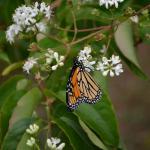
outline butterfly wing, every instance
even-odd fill
[[[67,107],[72,110],[76,109],[79,104],[80,102],[81,104],[82,97],[81,99],[81,94],[78,84],[78,77],[77,77],[80,71],[80,68],[79,67],[75,67],[75,65],[72,69],[69,79],[67,83],[66,96]]]
[[[91,76],[82,66],[82,65],[77,64],[79,65],[74,64],[73,69],[72,67],[71,73],[69,77],[69,79],[67,83],[66,96],[67,107],[72,110],[75,110],[78,106],[80,103],[85,102],[91,104],[93,104],[97,102],[100,98],[102,93],[98,85]]]
[[[102,93],[98,85],[91,76],[86,70],[82,70],[84,71],[80,72],[80,80],[79,84],[80,82],[79,86],[80,92],[81,90],[82,99],[84,99],[84,102],[91,104],[93,104],[97,102],[99,100],[100,100]]]

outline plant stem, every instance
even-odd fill
[[[77,33],[78,31],[76,22],[76,18],[74,13],[75,12],[71,11],[73,19],[74,27],[74,35],[72,41],[73,42],[76,38]]]
[[[98,31],[97,31],[86,36],[82,38],[77,40],[70,43],[68,44],[71,46],[72,46],[83,41],[88,39],[100,33],[101,32],[103,32],[100,30]],[[103,30],[103,31],[106,30],[110,30],[112,28],[110,26],[104,29]]]

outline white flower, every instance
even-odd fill
[[[23,5],[19,7],[16,9],[14,14],[13,15],[13,20],[14,24],[10,26],[6,32],[6,38],[10,43],[14,42],[14,39],[17,34],[19,34],[19,32],[25,31],[26,33],[30,31],[37,32],[37,28],[39,32],[46,32],[46,26],[47,21],[45,21],[45,24],[42,20],[45,18],[50,19],[52,11],[51,10],[50,6],[46,5],[43,1],[40,5],[37,1],[34,5],[30,5],[30,6]]]
[[[131,21],[135,23],[138,23],[139,22],[139,18],[136,14],[135,16],[130,17]]]
[[[57,148],[57,150],[61,150],[65,147],[65,143],[61,143]]]
[[[78,57],[78,62],[79,60],[82,64],[83,63],[84,66],[87,71],[90,72],[91,70],[95,70],[94,69],[93,65],[97,62],[93,61],[92,60],[92,56],[90,55],[91,51],[91,47],[87,46],[88,47],[84,47],[84,49],[80,51]]]
[[[110,61],[111,61],[113,65],[120,63],[121,61],[119,57],[119,56],[112,55],[111,59],[110,57]]]
[[[6,32],[6,37],[7,41],[10,41],[8,42],[13,43],[15,39],[15,36],[18,35],[19,32],[23,30],[22,29],[19,25],[15,24],[11,24],[13,25],[9,26]]]
[[[27,72],[29,74],[31,69],[32,69],[35,64],[37,64],[37,59],[36,59],[32,57],[29,57],[31,58],[27,58],[29,59],[24,63],[23,70]]]
[[[46,16],[49,20],[50,19],[52,11],[51,10],[50,6],[47,6],[43,1],[40,5],[40,12],[41,12],[45,14],[45,18]]]
[[[93,65],[96,64],[96,61],[90,61],[87,60],[83,61],[84,66],[87,71],[90,72],[91,70],[94,71],[94,69]]]
[[[36,17],[40,14],[39,13],[43,14],[44,16],[45,17],[49,19],[50,19],[51,14],[52,12],[50,6],[47,6],[43,1],[40,5],[37,1],[34,5],[33,7],[33,5],[29,6],[24,5],[20,7],[19,7],[15,10],[15,14],[13,16],[13,20],[15,23],[24,27],[32,25],[36,23],[37,21]]]
[[[53,138],[47,139],[47,144],[50,149],[55,150],[61,150],[65,147],[65,143],[59,143],[62,141],[58,138],[57,138],[51,137]]]
[[[85,46],[87,47],[83,47],[85,48],[79,52],[79,56],[78,59],[79,61],[83,61],[88,59],[93,56],[90,55],[91,51],[91,47],[89,46]]]
[[[35,144],[35,138],[31,137],[31,138],[27,140],[26,144],[31,147]]]
[[[49,48],[48,47],[48,52],[45,54],[46,58],[46,64],[49,64],[47,65],[51,64],[54,58],[54,51]]]
[[[119,64],[114,68],[116,76],[117,76],[121,75],[119,74],[123,72],[122,65],[123,64]]]
[[[38,30],[39,31],[44,33],[45,31],[46,33],[46,27],[47,29],[46,23],[42,22],[38,22],[37,24],[36,22],[36,26]]]
[[[50,65],[54,60],[56,63],[56,64],[51,67],[53,69],[51,70],[56,70],[59,66],[63,66],[64,65],[64,61],[63,63],[65,57],[64,56],[60,56],[58,53],[53,51],[54,50],[48,49],[48,52],[45,54],[46,58],[46,64]]]
[[[36,9],[32,9],[34,8],[28,6],[28,7],[24,5],[20,7],[19,7],[15,10],[15,14],[13,16],[13,21],[17,24],[23,27],[29,26],[35,23],[36,23],[36,21],[35,17],[36,17],[38,13],[39,12],[34,10]]]
[[[107,50],[107,48],[105,44],[104,46],[103,44],[102,49],[100,49],[101,54],[102,53],[105,53]]]
[[[118,4],[119,2],[123,2],[125,0],[99,0],[99,4],[100,6],[105,5],[105,6],[108,10],[109,6],[115,5],[116,8],[118,8]]]
[[[52,70],[56,70],[58,67],[59,66],[63,66],[64,65],[63,60],[64,62],[64,56],[59,56],[57,52],[54,52],[54,57],[56,61],[56,65],[52,66]]]
[[[109,59],[108,59],[105,57],[102,58],[102,61],[98,62],[97,67],[96,69],[101,71],[104,76],[107,76],[109,72],[110,77],[111,76],[112,78],[114,75],[119,76],[121,72],[122,73],[123,71],[122,64],[120,64],[121,60],[120,61],[119,56],[111,55],[113,56]]]
[[[31,124],[33,125],[30,125],[28,129],[26,129],[26,132],[30,134],[34,134],[38,132],[39,128],[39,126],[35,124]]]

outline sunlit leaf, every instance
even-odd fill
[[[7,75],[13,71],[19,68],[23,65],[23,62],[17,62],[15,63],[14,63],[5,68],[2,72],[2,75],[5,76]]]
[[[41,93],[38,88],[33,88],[22,97],[21,98],[18,102],[16,107],[12,115],[10,122],[10,127],[17,121],[22,120],[20,119],[31,117],[34,110],[40,102],[42,97]]]
[[[3,138],[8,128],[9,124],[9,120],[14,109],[14,108],[16,105],[18,101],[25,93],[25,91],[14,91],[13,93],[8,96],[8,97],[4,102],[0,110],[1,114],[1,120],[3,121],[0,121],[0,126],[2,133],[2,138]]]
[[[119,50],[115,49],[118,54],[120,54],[120,55],[131,69],[132,71],[140,77],[144,79],[148,78],[146,76],[141,69],[141,68],[137,59],[137,56],[136,51],[134,45],[133,35],[131,25],[128,21],[125,22],[118,26],[116,33],[115,31],[115,39],[116,43],[119,48]]]

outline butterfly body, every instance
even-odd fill
[[[100,89],[96,82],[95,82],[91,76],[86,70],[82,62],[78,61],[77,57],[74,61],[74,64],[71,71],[68,82],[67,81],[66,96],[67,107],[71,110],[75,110],[78,106],[79,104],[84,102],[86,103],[93,104],[97,102],[100,99],[101,95],[102,94]]]

